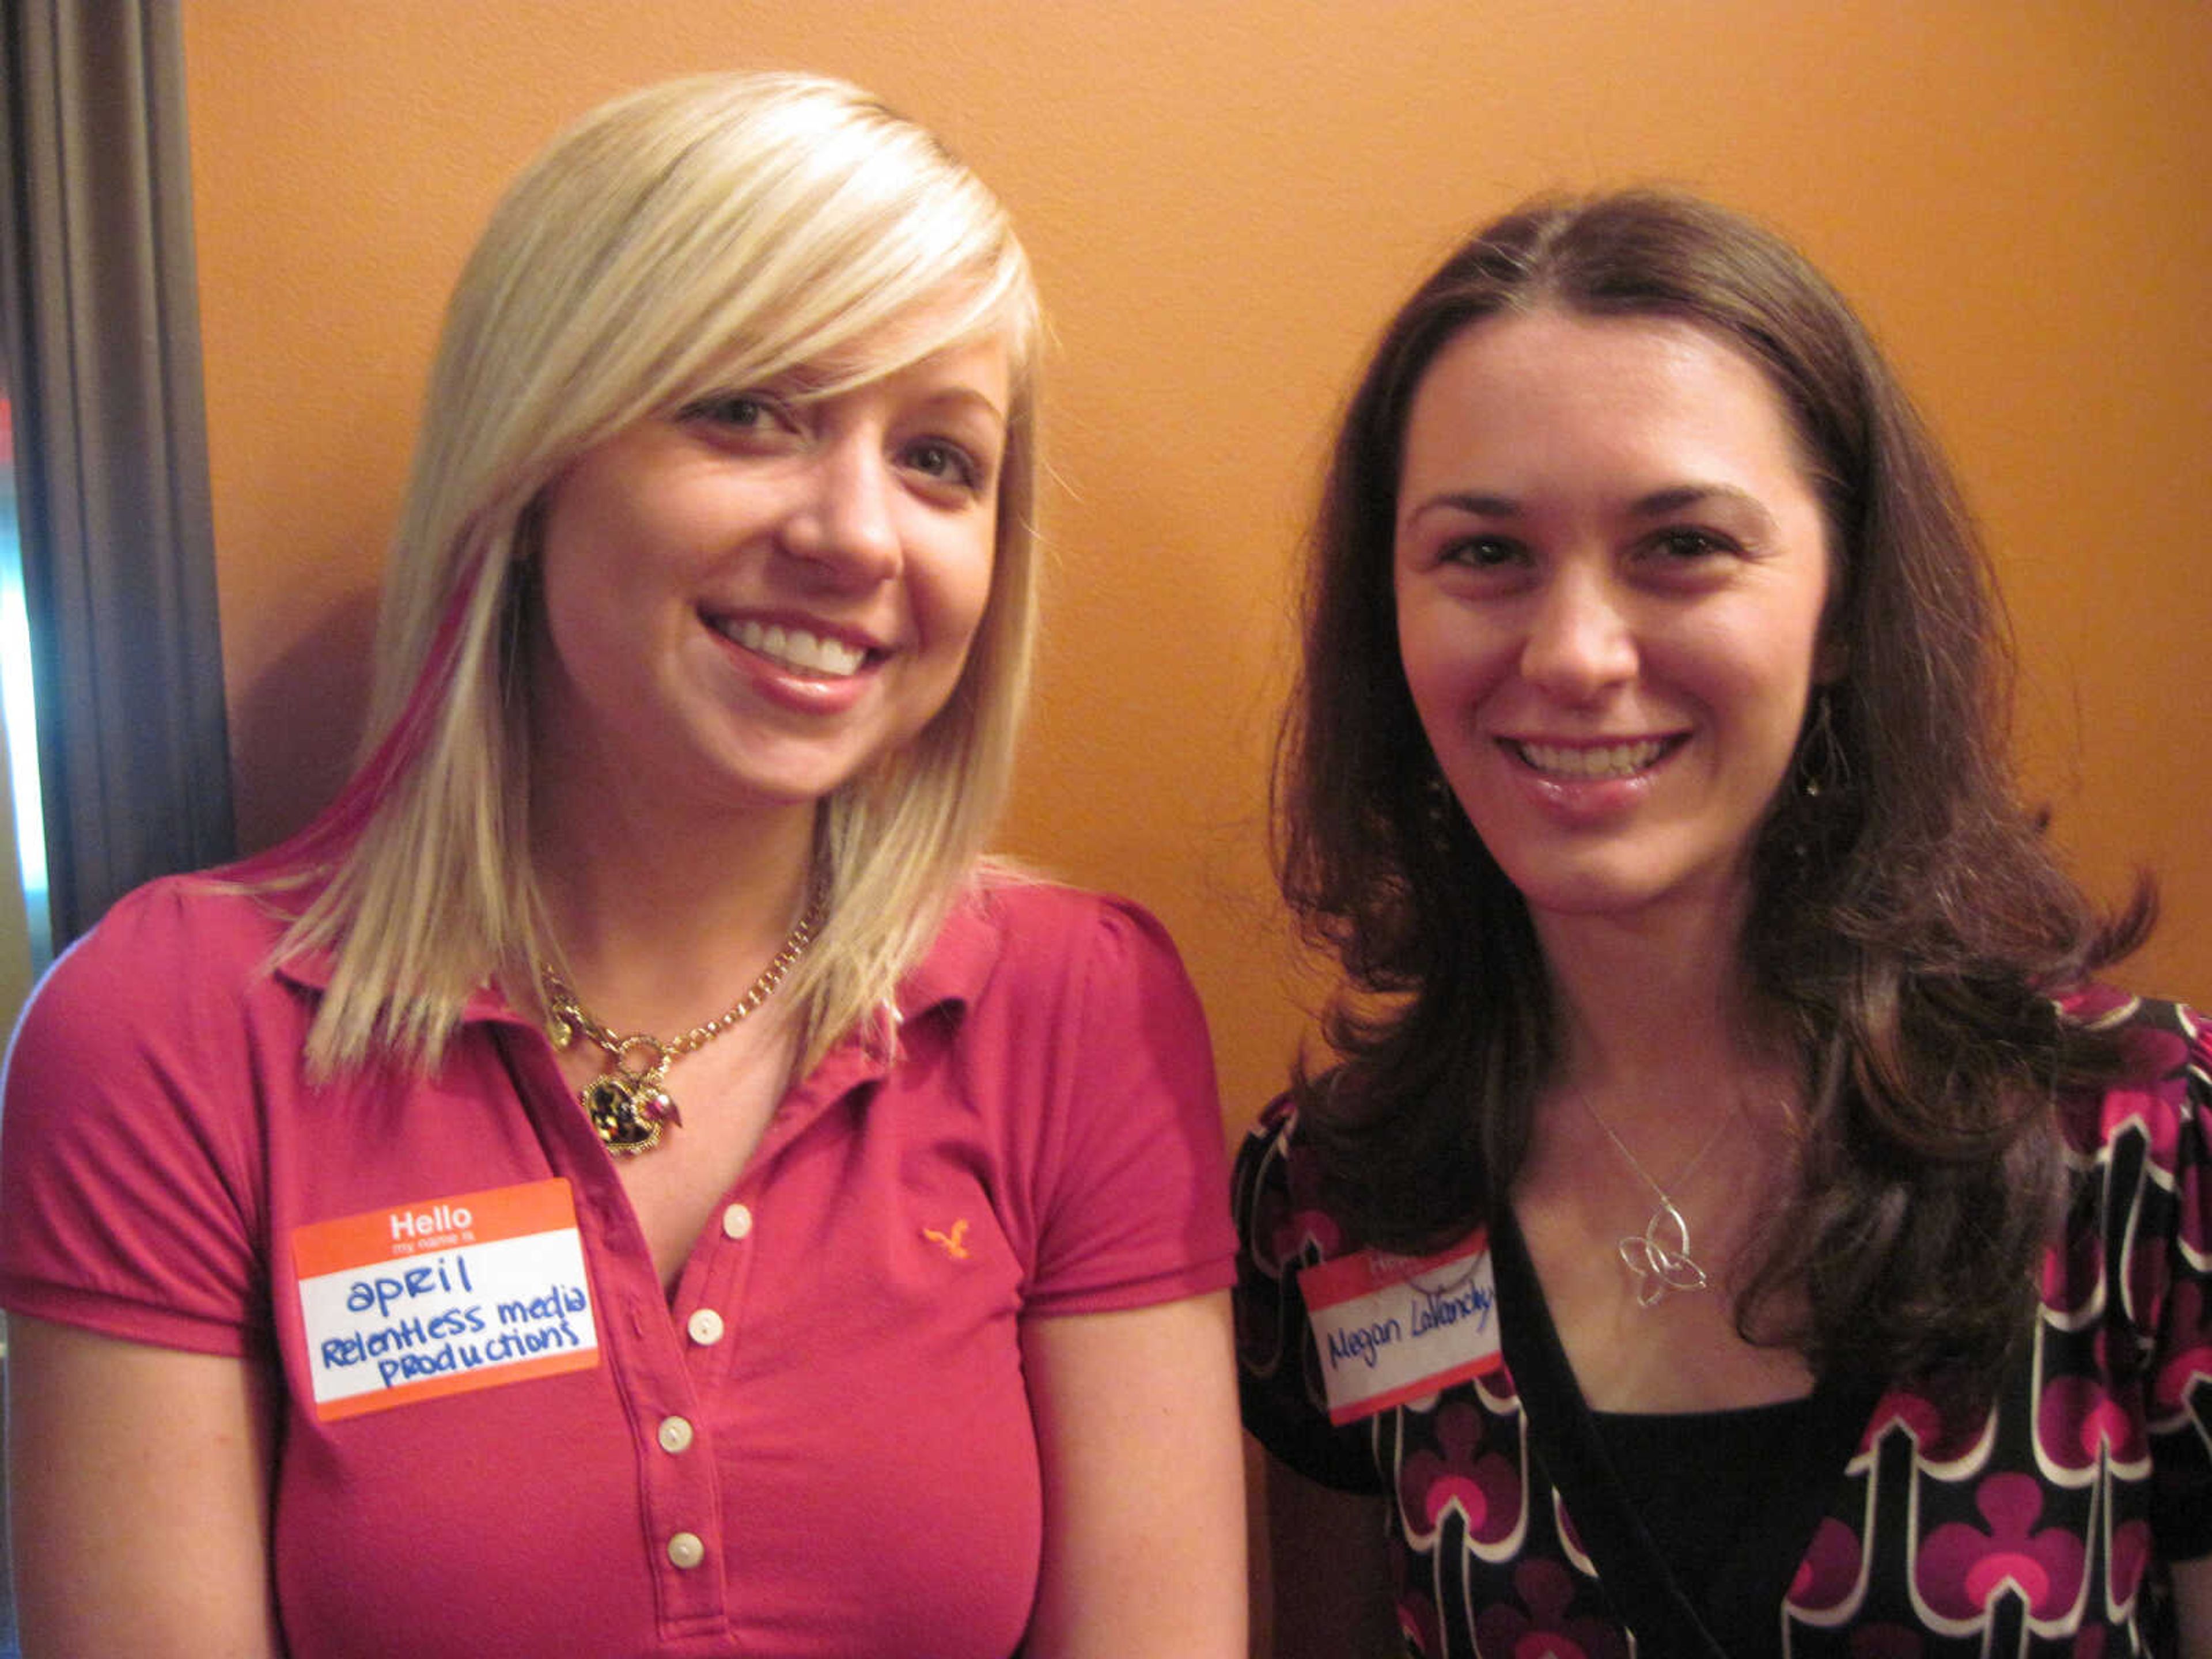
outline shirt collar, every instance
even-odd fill
[[[981,994],[996,965],[1002,943],[988,888],[971,888],[959,898],[927,954],[901,984],[894,1001],[901,1025],[940,1011],[954,1020]],[[282,979],[319,994],[328,989],[335,966],[333,953],[325,947],[294,951],[274,962],[273,969]],[[459,1022],[464,1025],[488,1023],[533,1024],[491,980],[487,980],[471,990],[463,1006]]]

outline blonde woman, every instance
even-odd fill
[[[10,1310],[15,1568],[28,1655],[1241,1654],[1242,1565],[1217,1109],[1201,1016],[1169,942],[1139,909],[994,871],[980,852],[1004,793],[1033,635],[1036,307],[1027,264],[997,203],[925,132],[841,83],[786,76],[674,82],[607,105],[564,135],[512,187],[470,263],[450,309],[382,619],[370,752],[340,800],[299,840],[245,866],[134,894],[57,967],[25,1018],[8,1075],[0,1297]]]

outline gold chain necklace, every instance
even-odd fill
[[[663,1085],[665,1073],[675,1060],[698,1049],[743,1021],[765,1001],[808,948],[823,918],[823,904],[817,896],[745,994],[723,1014],[666,1041],[647,1033],[619,1034],[591,1017],[550,963],[541,963],[538,970],[547,1014],[547,1033],[556,1050],[566,1050],[580,1034],[606,1054],[609,1067],[579,1092],[578,1097],[600,1140],[613,1152],[634,1157],[658,1147],[667,1127],[682,1126],[681,1114]]]

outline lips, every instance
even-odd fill
[[[1547,776],[1568,781],[1602,781],[1631,778],[1648,769],[1680,742],[1680,738],[1644,738],[1610,744],[1559,744],[1515,739],[1502,739],[1502,744],[1528,767]]]
[[[842,679],[856,675],[866,665],[872,654],[868,648],[836,637],[786,624],[762,622],[755,618],[708,618],[708,624],[721,635],[743,648],[789,670],[819,678]]]

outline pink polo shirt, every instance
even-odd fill
[[[279,926],[254,900],[182,878],[133,893],[53,969],[25,1014],[9,1064],[0,1146],[0,1305],[149,1344],[268,1359],[283,1382],[273,1543],[280,1615],[291,1656],[1006,1656],[1018,1645],[1034,1599],[1040,1544],[1040,1479],[1018,1340],[1023,1319],[1140,1306],[1222,1288],[1232,1276],[1218,1108],[1201,1011],[1166,937],[1137,907],[1043,884],[994,887],[959,912],[902,992],[901,1054],[888,1064],[848,1042],[793,1090],[665,1298],[624,1194],[535,1024],[483,996],[431,1079],[376,1073],[309,1083],[301,1060],[320,969],[265,968]],[[523,1192],[554,1224],[498,1248],[454,1229],[457,1197],[489,1194],[488,1215]],[[420,1232],[422,1256],[326,1274],[342,1239]]]

